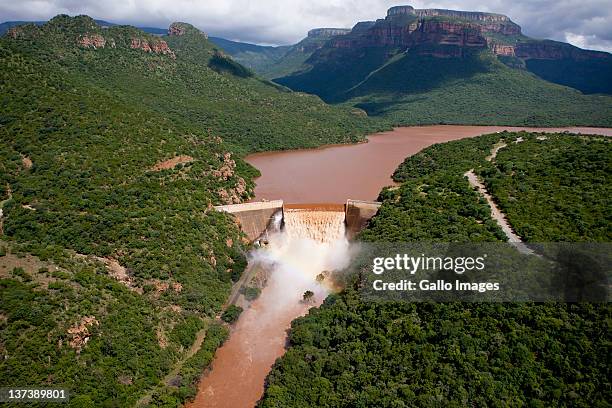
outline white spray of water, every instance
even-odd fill
[[[292,320],[307,312],[310,307],[321,303],[328,294],[331,286],[326,278],[323,282],[317,282],[316,277],[322,272],[342,269],[347,266],[351,253],[349,244],[344,235],[344,213],[322,214],[318,211],[298,210],[286,210],[285,215],[285,228],[275,233],[270,233],[264,241],[268,241],[267,247],[252,251],[250,262],[254,264],[258,263],[269,271],[267,284],[257,299],[242,313],[227,342],[217,351],[212,370],[203,380],[194,407],[228,407],[253,406],[261,396],[265,378],[275,360],[283,354],[288,330]],[[313,302],[302,303],[303,296],[305,291],[313,291],[314,297]],[[274,219],[278,225],[282,218]]]
[[[328,278],[322,282],[317,282],[316,278],[321,272],[339,270],[345,268],[350,260],[350,245],[345,236],[344,212],[332,211],[286,210],[284,216],[284,229],[269,236],[269,243],[266,248],[258,249],[252,253],[252,262],[259,263],[271,272],[261,300],[266,302],[265,309],[281,310],[300,302],[304,293],[311,290],[314,294],[314,301],[319,304],[329,293],[331,285]]]

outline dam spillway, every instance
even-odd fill
[[[376,214],[381,203],[374,201],[368,201],[348,199],[345,204],[326,203],[296,204],[285,203],[281,200],[254,202],[239,204],[216,206],[215,210],[229,213],[234,216],[241,229],[247,236],[250,241],[254,242],[267,233],[278,229],[282,224],[289,223],[294,226],[301,224],[301,230],[305,231],[314,240],[328,240],[333,237],[320,237],[322,229],[328,233],[337,234],[340,228],[330,228],[328,224],[337,225],[342,224],[342,230],[348,239],[352,238],[367,225],[368,221]],[[325,224],[326,228],[319,228]]]
[[[310,239],[316,242],[323,243],[331,243],[345,237],[345,216],[343,208],[328,208],[301,206],[297,208],[291,208],[289,206],[284,208],[283,215],[283,219],[284,229],[290,238],[298,239],[303,238]]]

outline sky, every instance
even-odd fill
[[[0,21],[21,20],[45,20],[61,13],[72,15],[83,14],[116,23],[166,28],[172,21],[187,21],[210,35],[239,41],[273,45],[292,44],[304,37],[309,29],[320,27],[352,27],[356,22],[384,18],[389,7],[397,5],[411,5],[416,8],[445,8],[459,10],[496,12],[507,15],[523,28],[523,33],[534,38],[545,38],[568,42],[580,47],[612,52],[612,0],[452,0],[403,2],[384,0],[16,0],[0,0]]]

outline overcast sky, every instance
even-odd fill
[[[0,0],[0,21],[17,20],[44,20],[60,13],[73,15],[86,14],[96,18],[118,23],[166,28],[172,21],[186,21],[212,35],[235,40],[266,44],[292,44],[304,37],[309,29],[319,27],[352,27],[357,21],[372,20],[384,17],[388,8],[395,5],[409,4],[417,8],[445,8],[462,10],[495,12],[505,14],[522,27],[525,34],[537,38],[547,38],[569,42],[583,48],[597,49],[612,52],[612,0],[452,0],[403,2],[383,0]]]

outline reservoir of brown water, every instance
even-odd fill
[[[432,144],[506,130],[527,130],[551,132],[556,131],[566,131],[580,133],[612,135],[612,128],[528,128],[489,126],[460,126],[446,125],[442,126],[408,127],[397,128],[392,131],[374,134],[368,137],[368,143],[334,146],[313,149],[259,153],[247,156],[245,160],[261,171],[262,176],[256,179],[255,200],[283,199],[287,203],[308,203],[317,202],[344,203],[346,199],[375,200],[383,187],[393,184],[390,177],[399,164],[408,156],[414,154]]]
[[[242,408],[253,407],[263,394],[265,379],[276,359],[284,354],[287,331],[292,320],[306,313],[310,307],[320,303],[327,293],[325,288],[311,287],[314,277],[323,270],[333,270],[333,255],[341,254],[346,250],[338,239],[339,248],[335,249],[310,242],[288,240],[276,246],[271,245],[270,252],[277,252],[274,262],[281,266],[257,299],[241,316],[233,328],[229,339],[217,352],[210,371],[201,380],[195,401],[187,406],[194,408]],[[612,129],[583,128],[543,129],[489,126],[428,126],[401,128],[369,136],[368,143],[305,150],[262,153],[248,156],[246,160],[261,171],[262,176],[256,180],[256,200],[282,199],[287,203],[343,203],[348,199],[375,200],[383,186],[392,185],[391,174],[405,158],[432,144],[506,130],[567,131],[581,133],[612,135]],[[321,224],[307,217],[290,224],[296,237],[302,235],[314,225]],[[306,288],[316,291],[316,301],[310,304],[300,303],[300,297]],[[337,235],[342,225],[331,222],[324,232],[325,236]]]

